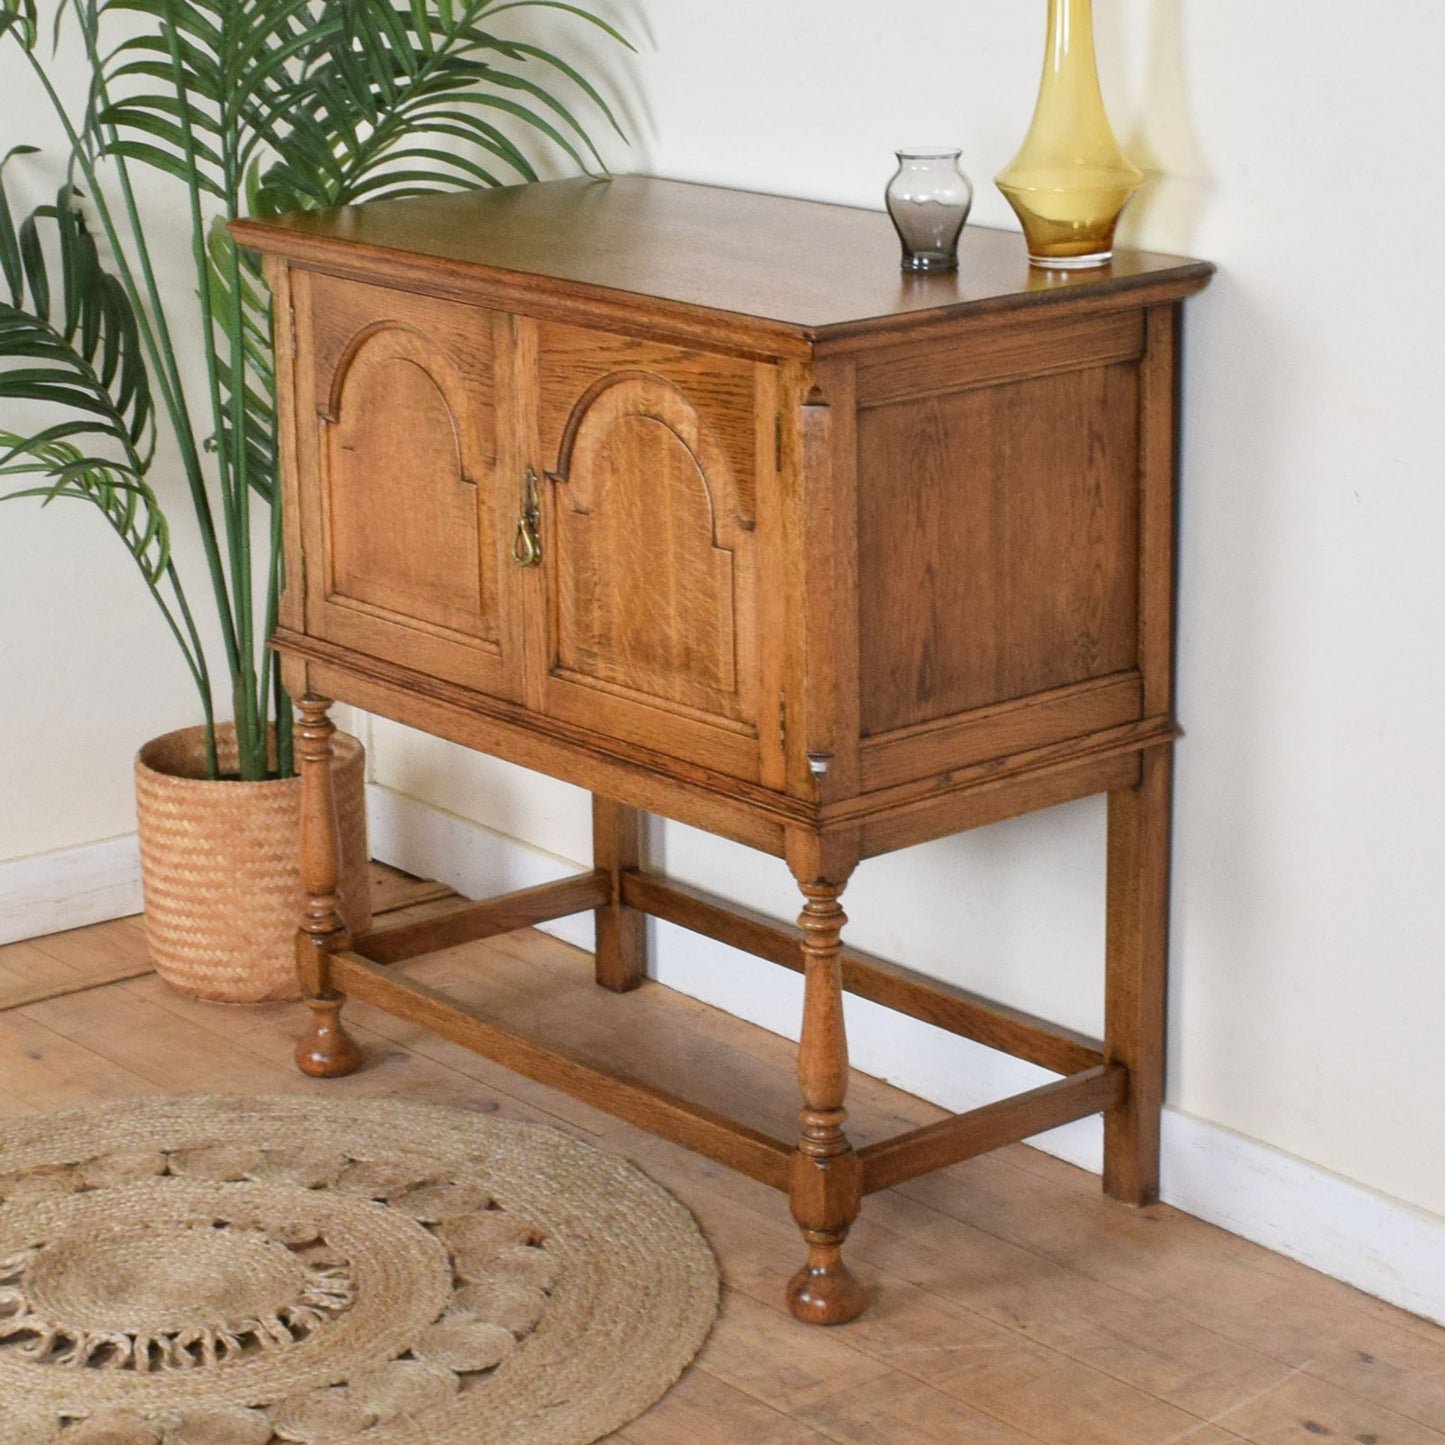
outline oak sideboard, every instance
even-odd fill
[[[237,223],[237,238],[264,253],[273,293],[288,583],[275,643],[299,706],[306,903],[297,964],[315,1019],[297,1059],[313,1075],[344,1074],[358,1062],[339,1015],[346,994],[367,1000],[786,1191],[808,1251],[787,1298],[799,1319],[840,1323],[866,1303],[841,1251],[865,1194],[1094,1112],[1104,1114],[1106,1191],[1136,1204],[1156,1196],[1163,1061],[1170,797],[1176,440],[1181,302],[1209,280],[1206,263],[1125,251],[1091,272],[1031,269],[1019,236],[968,228],[957,274],[905,275],[884,214],[639,177],[570,180]],[[596,910],[598,984],[620,992],[645,978],[645,917],[666,919],[804,974],[798,1138],[779,1139],[467,1011],[395,967],[410,957],[582,910]],[[862,859],[1096,793],[1108,794],[1104,1038],[1090,1038],[844,946],[840,894]],[[352,939],[338,916],[328,708],[339,699],[591,790],[595,865],[577,877]],[[1059,1081],[857,1150],[846,1133],[844,990],[1042,1066]],[[796,929],[643,868],[640,831],[646,812],[677,819],[785,859],[804,898]]]

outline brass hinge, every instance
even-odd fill
[[[779,741],[780,747],[786,748],[786,701],[785,694],[780,693],[779,700],[778,719]]]
[[[294,304],[288,304],[288,345],[290,357],[295,359],[298,349],[296,312]]]

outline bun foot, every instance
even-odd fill
[[[787,1287],[786,1298],[790,1312],[802,1322],[819,1325],[837,1325],[853,1320],[865,1309],[868,1301],[865,1289],[835,1253],[832,1263],[809,1263],[792,1278]]]
[[[362,1062],[362,1051],[340,1022],[340,1011],[345,998],[338,994],[306,1000],[312,1011],[312,1029],[298,1044],[295,1053],[295,1060],[299,1069],[308,1076],[322,1078],[340,1077],[354,1072]]]

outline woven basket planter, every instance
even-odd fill
[[[299,997],[293,946],[303,902],[299,871],[300,779],[256,782],[216,781],[205,778],[203,727],[169,733],[144,745],[136,759],[136,790],[147,933],[151,957],[160,976],[182,993],[214,1001],[251,1002]],[[342,912],[353,933],[366,932],[371,922],[366,835],[363,749],[357,739],[336,734],[333,776],[341,843]],[[234,730],[229,725],[216,729],[221,772],[234,771],[237,761]]]

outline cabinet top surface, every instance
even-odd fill
[[[1213,268],[1206,263],[1140,252],[1119,251],[1110,265],[1083,271],[1048,271],[1029,266],[1021,235],[966,226],[957,273],[914,275],[900,271],[896,236],[885,213],[638,176],[585,178],[397,200],[234,223],[242,244],[307,262],[347,264],[366,270],[402,258],[427,258],[432,271],[548,285],[552,290],[632,294],[692,309],[747,317],[812,339],[963,310],[989,311],[1030,302],[1163,286],[1183,297],[1205,284]]]

